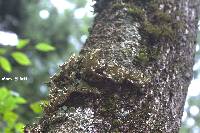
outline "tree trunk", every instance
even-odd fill
[[[188,87],[192,78],[193,59],[195,51],[195,43],[197,30],[198,14],[198,0],[103,0],[98,0],[94,7],[97,14],[92,29],[84,47],[78,57],[72,56],[68,62],[62,65],[60,73],[52,77],[50,83],[50,102],[45,108],[43,117],[31,128],[25,127],[26,131],[30,130],[33,132],[39,131],[43,132],[84,133],[105,133],[109,132],[140,133],[178,133],[181,124],[181,120],[183,109]]]

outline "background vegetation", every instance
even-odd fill
[[[0,0],[0,133],[21,133],[25,124],[31,123],[41,115],[42,109],[40,105],[47,103],[48,88],[45,82],[48,82],[50,76],[51,76],[58,71],[58,66],[68,59],[72,53],[77,53],[83,45],[88,35],[88,29],[92,24],[93,14],[92,16],[91,0],[87,4],[87,0],[10,0]],[[200,54],[199,45],[197,45],[194,70],[194,78],[189,89],[189,93],[185,107],[183,118],[183,125],[180,133],[200,133],[200,115],[199,111],[200,95],[200,75],[199,77],[200,69]],[[200,33],[197,40],[200,43]]]

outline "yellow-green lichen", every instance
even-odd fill
[[[121,125],[122,123],[123,122],[119,119],[113,119],[112,122],[112,126],[117,127]],[[117,129],[114,130],[117,131]]]
[[[161,36],[166,37],[173,38],[174,32],[171,26],[166,25],[162,25],[160,28],[161,32]]]
[[[153,1],[149,1],[150,3],[148,5],[148,9],[150,12],[154,12],[160,8],[158,8],[159,4],[157,2]]]
[[[141,8],[136,6],[132,6],[128,8],[128,13],[130,13],[130,14],[139,16],[140,15],[144,15],[144,10]]]
[[[157,23],[162,23],[160,24],[165,23],[170,23],[172,20],[171,16],[169,14],[159,10],[157,10],[154,14],[154,21],[157,21]]]
[[[184,22],[182,21],[177,21],[172,24],[173,29],[180,30],[184,29],[186,27]]]
[[[129,14],[133,16],[135,18],[141,20],[145,19],[144,18],[145,13],[143,9],[137,6],[133,5],[126,4],[122,3],[116,3],[112,5],[113,9],[119,9],[126,8],[128,13]]]
[[[135,18],[139,19],[140,20],[144,20],[145,16],[145,13],[143,9],[139,7],[135,6],[131,6],[129,7],[128,8],[128,13],[130,14]]]
[[[148,62],[149,60],[149,54],[147,50],[147,48],[140,48],[138,55],[136,58],[144,63]]]
[[[113,9],[121,9],[125,7],[127,7],[127,3],[126,5],[121,3],[115,3],[114,5],[113,3],[113,7],[112,5]]]
[[[158,39],[162,37],[168,37],[172,38],[174,33],[174,32],[171,27],[171,26],[165,24],[163,25],[157,25],[153,24],[148,21],[145,21],[143,25],[142,31],[143,29],[144,33],[145,31],[147,35],[149,34],[151,36],[156,38],[152,38],[154,39]]]

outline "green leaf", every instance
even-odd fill
[[[23,123],[19,123],[15,124],[15,129],[17,133],[23,133],[23,130],[25,126]]]
[[[39,43],[34,47],[38,50],[44,52],[54,51],[55,49],[56,48],[46,43]]]
[[[7,72],[11,72],[12,70],[12,68],[10,62],[4,57],[0,56],[0,65],[3,70]]]
[[[1,107],[2,107],[0,110],[2,112],[4,112],[11,111],[17,107],[17,105],[14,97],[10,94],[2,101],[1,105],[2,103]]]
[[[22,97],[13,95],[13,93],[6,88],[4,87],[0,87],[0,113],[3,113],[11,111],[17,107],[18,107],[18,104],[22,104],[26,103],[26,100],[23,98]]]
[[[6,49],[4,48],[0,48],[0,55],[2,55],[6,53]]]
[[[0,87],[0,105],[1,103],[10,93],[6,87]]]
[[[16,47],[17,49],[21,49],[25,47],[30,41],[31,40],[25,39],[20,39],[19,42]]]
[[[5,133],[12,133],[12,127],[5,127],[4,132]]]
[[[3,117],[3,118],[7,123],[9,127],[12,127],[15,123],[18,117],[19,116],[15,113],[11,111],[7,112],[6,112]]]
[[[15,59],[15,61],[21,65],[22,65],[26,66],[31,65],[31,61],[30,60],[27,56],[27,55],[21,52],[14,52],[10,55]]]
[[[40,101],[38,102],[32,103],[30,106],[30,107],[33,111],[34,112],[38,114],[40,114],[42,111],[43,110],[40,104],[41,102]]]
[[[15,98],[16,103],[19,104],[23,104],[27,102],[24,98],[18,96],[18,97]]]

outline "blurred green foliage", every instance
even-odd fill
[[[88,26],[91,25],[92,19],[85,15],[81,20],[74,17],[74,12],[78,9],[82,8],[86,5],[86,0],[66,0],[75,6],[72,8],[66,8],[61,14],[56,7],[52,4],[50,0],[0,0],[0,27],[4,28],[0,30],[17,33],[19,40],[17,46],[3,45],[0,44],[0,87],[5,85],[4,89],[0,88],[0,90],[6,90],[13,95],[13,98],[21,98],[26,99],[24,104],[15,102],[15,105],[7,103],[16,107],[11,110],[0,114],[0,132],[13,133],[21,133],[25,123],[27,124],[33,122],[35,118],[40,116],[42,111],[41,103],[45,104],[49,90],[45,84],[54,73],[58,71],[58,67],[57,66],[65,61],[74,53],[78,53],[79,49],[84,44],[84,40],[80,39],[88,35]],[[49,17],[45,19],[41,18],[40,13],[42,10],[49,11]],[[20,78],[21,77],[27,77],[27,80],[14,80]],[[13,80],[4,80],[7,78],[12,78]],[[6,103],[6,101],[0,101],[0,103]],[[0,110],[4,107],[0,106]]]
[[[30,40],[26,39],[19,39],[19,42],[16,47],[17,49],[21,49],[24,48],[28,43],[29,45]]]
[[[14,92],[11,91],[5,87],[0,87],[0,127],[5,127],[0,129],[0,132],[11,133],[11,132],[22,133],[23,131],[24,124],[20,122],[19,121],[19,113],[18,115],[15,111],[15,109],[19,108],[20,103],[21,104],[25,104],[27,101],[23,98]]]
[[[43,111],[42,106],[41,106],[44,101],[40,101],[30,104],[30,108],[34,111],[32,112],[39,114]]]
[[[24,98],[20,97],[18,93],[10,91],[10,90],[5,87],[1,87],[0,90],[0,121],[1,121],[0,125],[1,129],[0,132],[11,133],[15,132],[16,133],[21,133],[23,132],[23,128],[25,124],[21,122],[19,122],[18,118],[21,117],[19,112],[19,114],[13,111],[16,109],[19,109],[18,105],[27,103],[27,102]],[[19,40],[19,43],[14,47],[7,49],[9,48],[2,48],[3,53],[2,51],[0,58],[0,67],[7,73],[11,73],[12,71],[12,66],[8,58],[10,58],[3,55],[7,53],[3,51],[9,51],[7,50],[13,51],[10,55],[18,64],[23,66],[27,66],[31,65],[31,61],[27,55],[23,52],[18,51],[23,49],[29,42],[29,40],[25,39],[22,40]],[[41,51],[44,52],[54,51],[55,49],[54,47],[46,43],[39,43],[35,45],[35,50]],[[41,101],[39,101],[30,104],[30,109],[36,114],[41,114],[42,112]],[[11,63],[15,64],[15,61]]]

